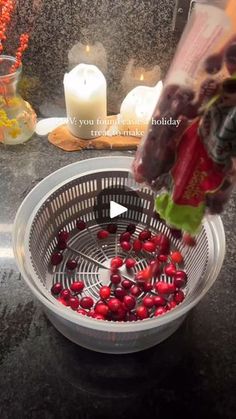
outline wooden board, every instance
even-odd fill
[[[131,150],[136,149],[140,142],[140,138],[138,137],[117,135],[115,136],[102,136],[91,140],[87,140],[81,139],[77,137],[70,133],[66,124],[65,124],[58,127],[49,134],[48,137],[49,142],[58,147],[66,151],[79,151],[85,149],[98,149],[127,150]],[[112,116],[108,119],[113,119],[115,120],[116,116]]]

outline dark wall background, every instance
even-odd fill
[[[118,111],[123,95],[120,83],[128,62],[133,58],[136,66],[142,66],[149,69],[158,64],[164,77],[174,52],[187,15],[190,0],[126,0],[94,0],[17,0],[16,11],[13,17],[8,36],[7,53],[14,54],[18,36],[23,31],[30,32],[31,36],[30,45],[24,59],[24,75],[21,85],[21,90],[26,98],[32,102],[39,114],[46,116],[64,114],[63,89],[63,77],[68,67],[68,51],[78,41],[91,44],[97,41],[102,42],[107,54],[108,70],[106,76],[108,84],[108,108],[110,113]],[[173,32],[173,15],[177,15],[176,28]]]

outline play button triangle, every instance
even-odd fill
[[[114,201],[110,201],[110,217],[111,219],[116,217],[128,211],[128,208],[125,207],[119,204]]]

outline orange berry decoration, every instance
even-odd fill
[[[173,251],[172,253],[171,251],[170,257],[172,261],[173,262],[178,264],[182,263],[184,259],[183,258],[182,254],[178,251]]]

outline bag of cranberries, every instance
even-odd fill
[[[194,235],[199,231],[205,212],[220,213],[228,200],[236,180],[236,11],[234,0],[225,0],[225,9],[204,1],[197,3],[187,24],[164,84],[163,92],[157,104],[147,130],[137,151],[133,166],[134,177],[138,183],[144,182],[158,192],[155,205],[157,212],[172,227],[177,228]]]

